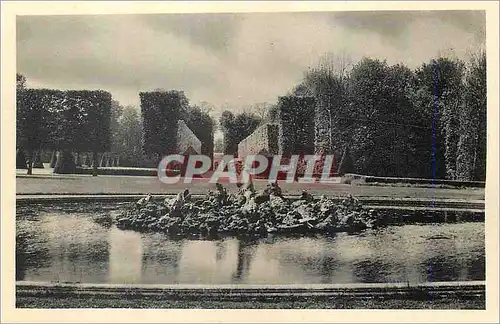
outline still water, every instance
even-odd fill
[[[73,205],[69,204],[57,207],[45,206],[22,206],[17,209],[16,234],[16,280],[98,283],[183,284],[300,284],[379,282],[405,282],[414,283],[430,281],[485,280],[485,260],[484,223],[467,223],[393,226],[379,230],[368,231],[356,235],[338,234],[333,237],[270,237],[252,242],[229,238],[216,241],[190,240],[169,240],[162,234],[150,234],[119,230],[115,226],[107,227],[94,222],[92,215],[99,213],[116,213],[123,205]]]

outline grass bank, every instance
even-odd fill
[[[95,297],[56,298],[52,297],[18,297],[16,301],[16,307],[22,308],[128,308],[145,309],[149,308],[158,309],[481,309],[485,310],[485,298],[473,298],[468,300],[452,299],[425,300],[367,299],[346,298],[318,301],[313,300],[260,302],[255,301],[241,302],[219,301],[209,300],[187,301],[163,300],[153,297],[145,297],[138,299],[122,299]]]

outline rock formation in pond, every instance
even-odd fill
[[[157,231],[166,233],[173,236],[188,237],[194,236],[203,237],[215,237],[219,235],[235,235],[266,236],[270,233],[315,233],[354,232],[377,226],[379,222],[373,211],[363,209],[358,200],[350,196],[339,204],[324,196],[317,200],[310,193],[304,192],[299,200],[292,201],[283,197],[281,188],[275,183],[270,183],[262,192],[256,192],[251,182],[240,187],[237,194],[229,193],[221,184],[217,183],[215,192],[210,191],[205,199],[192,199],[188,189],[173,198],[168,198],[161,202],[154,201],[150,195],[142,198],[116,219],[118,228],[140,231]]]

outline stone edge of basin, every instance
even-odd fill
[[[16,284],[16,296],[20,297],[27,296],[89,296],[128,297],[155,296],[159,298],[173,298],[177,299],[190,298],[197,298],[211,296],[221,299],[242,299],[283,297],[281,298],[308,297],[332,298],[339,297],[377,297],[392,298],[429,296],[445,298],[452,296],[456,298],[485,297],[486,281],[428,282],[418,284],[400,283],[367,283],[345,284],[304,284],[282,285],[197,285],[181,284],[173,285],[151,284],[103,284],[36,282],[18,281]]]
[[[399,209],[449,211],[459,211],[484,212],[485,204],[485,200],[447,199],[439,198],[435,199],[431,198],[405,198],[371,197],[357,197],[365,208],[376,209],[382,208],[385,209]],[[62,202],[134,202],[145,195],[127,194],[28,194],[18,194],[16,197],[16,205],[35,203]],[[162,199],[168,197],[175,197],[177,194],[153,194],[153,199]],[[294,200],[300,199],[300,195],[288,195],[284,197]],[[342,201],[345,197],[335,197],[330,198],[338,202]],[[206,195],[193,195],[193,199],[202,199]]]

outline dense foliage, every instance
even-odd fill
[[[113,128],[112,151],[120,156],[120,166],[138,166],[143,164],[142,143],[142,122],[138,110],[132,106],[127,106],[120,109],[119,115]]]
[[[159,160],[165,155],[176,153],[177,125],[181,112],[188,104],[187,99],[182,91],[164,91],[140,92],[141,109],[143,122],[143,151],[147,154],[152,155]]]
[[[186,124],[201,142],[202,143],[201,150],[201,154],[208,156],[213,160],[214,146],[214,140],[215,122],[209,114],[208,111],[204,111],[201,107],[197,106],[188,106],[186,110],[183,111],[182,117],[186,123]]]
[[[202,143],[202,154],[213,155],[213,144],[214,122],[208,113],[197,106],[190,106],[188,99],[182,91],[171,90],[167,91],[159,90],[151,92],[141,92],[140,95],[143,124],[143,147],[144,153],[155,156],[156,158],[160,159],[167,154],[177,153],[177,123],[181,118],[191,130]]]
[[[231,112],[226,110],[222,114],[219,120],[219,124],[224,136],[224,154],[229,155],[237,155],[239,143],[255,131],[261,122],[261,118],[254,114],[245,112],[235,115]]]
[[[278,113],[281,124],[279,138],[279,145],[281,152],[284,156],[289,156],[295,154],[314,154],[314,114],[315,102],[313,97],[291,96],[281,96],[278,102]]]
[[[460,112],[459,119],[460,123],[459,132],[460,136],[457,149],[457,155],[456,178],[465,180],[486,179],[486,140],[487,136],[486,129],[487,100],[486,69],[486,57],[485,53],[480,53],[472,58],[466,72],[465,84],[464,103]]]
[[[320,154],[333,152],[338,166],[343,158],[349,165],[348,169],[358,173],[383,176],[442,178],[458,180],[485,180],[486,158],[486,52],[480,52],[467,63],[458,59],[441,57],[421,65],[414,71],[401,64],[391,65],[381,60],[365,58],[350,68],[332,68],[336,62],[323,62],[307,72],[303,80],[291,93],[297,96],[311,96],[315,98],[315,151]],[[349,154],[344,154],[349,148]]]
[[[58,155],[62,158],[72,160],[71,151],[86,152],[103,152],[110,149],[110,118],[111,96],[108,92],[99,90],[95,91],[65,91],[46,89],[28,89],[18,84],[17,90],[16,129],[16,148],[28,151],[28,173],[30,173],[34,162],[40,159],[40,150],[44,149],[61,150],[65,153]],[[66,173],[66,161],[60,160],[54,172]],[[73,165],[68,167],[73,170]],[[18,81],[24,79],[18,77]]]

